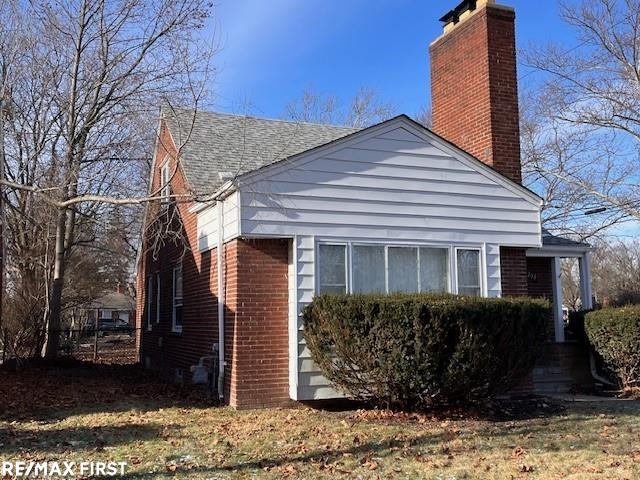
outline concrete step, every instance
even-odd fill
[[[532,372],[532,381],[536,393],[566,393],[578,388],[587,388],[593,383],[590,373],[588,355],[579,344],[566,343],[564,344],[546,344],[543,356],[537,363]]]

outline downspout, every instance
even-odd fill
[[[595,357],[592,351],[590,349],[589,353],[589,357],[590,369],[592,377],[599,382],[610,386],[619,387],[613,383],[602,376],[597,372],[597,367]]]
[[[223,252],[224,244],[224,234],[223,201],[219,197],[216,204],[217,212],[217,232],[218,236],[217,243],[217,283],[218,297],[217,301],[218,313],[218,371],[218,393],[220,401],[224,399],[225,350],[225,333],[224,315],[225,301]]]

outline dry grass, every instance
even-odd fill
[[[276,479],[285,478],[338,478],[513,479],[544,479],[573,478],[640,479],[640,403],[631,401],[591,404],[570,404],[544,418],[498,421],[438,417],[358,410],[334,412],[306,408],[241,411],[216,407],[148,378],[132,368],[101,367],[97,369],[75,368],[50,370],[34,369],[20,375],[1,371],[4,396],[0,396],[0,460],[108,460],[128,462],[128,478]]]

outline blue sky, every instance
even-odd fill
[[[400,113],[415,114],[429,103],[428,44],[442,32],[439,17],[455,5],[457,0],[218,0],[209,30],[214,31],[221,48],[214,61],[218,71],[213,87],[216,109],[234,113],[247,113],[259,116],[282,117],[286,105],[309,86],[319,93],[336,95],[346,102],[363,86],[375,89],[383,101],[392,103]],[[556,0],[504,0],[516,9],[518,48],[525,48],[531,43],[542,43],[550,40],[571,46],[574,33],[558,18],[558,9]],[[526,67],[519,65],[520,78],[527,73]],[[522,82],[532,81],[530,76]]]

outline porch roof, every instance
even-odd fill
[[[554,235],[543,227],[542,232],[542,248],[527,249],[527,256],[550,257],[579,257],[592,249],[588,243],[576,241],[568,238]]]

